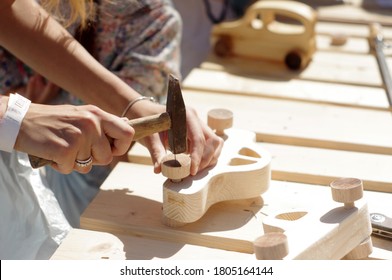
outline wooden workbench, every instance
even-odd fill
[[[301,72],[290,72],[280,65],[234,58],[222,60],[211,55],[185,78],[182,85],[185,102],[197,110],[201,118],[205,119],[208,111],[215,108],[229,108],[234,114],[234,127],[254,131],[259,145],[269,150],[273,156],[271,188],[262,196],[262,201],[254,200],[230,202],[214,205],[200,221],[180,229],[169,229],[161,224],[161,212],[163,176],[154,174],[147,151],[142,147],[137,145],[130,151],[129,158],[132,163],[119,163],[102,186],[100,192],[81,218],[81,230],[73,230],[54,255],[52,259],[94,259],[98,258],[141,259],[167,258],[178,259],[252,259],[249,248],[251,240],[262,233],[261,220],[270,213],[282,208],[315,207],[325,199],[331,199],[329,189],[325,187],[334,179],[342,177],[355,177],[363,180],[370,212],[380,212],[392,217],[392,116],[375,58],[369,53],[367,21],[363,19],[359,25],[353,21],[342,23],[334,18],[333,22],[320,20],[316,26],[318,50],[309,66]],[[374,252],[370,257],[378,259],[392,259],[392,241],[373,237]],[[330,46],[330,38],[333,33],[345,33],[349,38],[344,46]],[[392,27],[384,27],[385,39],[392,39]],[[327,9],[322,15],[327,19],[329,14]],[[388,63],[392,70],[392,59],[388,57]],[[388,18],[382,20],[388,25]]]

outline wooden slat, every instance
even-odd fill
[[[275,180],[296,182],[319,185],[327,185],[334,180],[343,177],[350,177],[359,178],[363,181],[365,190],[378,191],[392,193],[392,156],[386,155],[373,154],[306,147],[266,143],[257,143],[272,154],[273,159],[271,164],[272,170],[272,179]],[[140,144],[136,144],[128,153],[128,160],[133,163],[151,165],[152,163],[148,150]]]
[[[392,156],[344,151],[322,149],[266,143],[259,143],[273,154],[273,160],[272,164],[273,168],[272,176],[274,180],[283,180],[314,184],[327,185],[332,181],[338,178],[347,177],[360,178],[364,183],[364,188],[368,190],[387,192],[392,194]]]
[[[263,75],[277,79],[297,79],[354,85],[377,87],[382,86],[382,82],[375,57],[371,55],[367,55],[317,51],[314,55],[312,60],[306,68],[300,72],[294,72],[287,69],[284,64],[270,62],[263,60],[248,59],[235,57],[221,59],[211,54],[206,61],[201,64],[201,68],[222,71],[244,76],[255,75]]]
[[[370,50],[368,40],[364,38],[358,38],[350,37],[346,34],[342,32],[336,31],[325,35],[316,35],[316,41],[317,49],[320,51],[328,51],[344,53],[368,54]],[[344,35],[347,41],[343,45],[337,46],[331,44],[332,36],[336,35]]]
[[[385,91],[381,88],[347,85],[328,83],[313,81],[306,81],[298,79],[272,79],[262,75],[256,75],[242,76],[227,72],[196,68],[190,72],[181,86],[186,89],[222,93],[242,95],[247,95],[292,100],[298,100],[310,102],[333,104],[379,109],[385,109],[389,106]]]
[[[178,228],[171,228],[164,225],[161,220],[162,216],[162,187],[166,178],[159,174],[154,174],[150,166],[139,165],[120,162],[112,172],[102,186],[100,191],[82,215],[80,224],[83,229],[95,230],[117,234],[128,235],[154,239],[163,241],[176,242],[247,253],[253,253],[252,241],[262,233],[262,228],[258,216],[261,220],[262,214],[258,212],[262,206],[262,200],[258,198],[246,200],[225,202],[213,205],[205,216],[197,222]]]
[[[348,23],[367,24],[373,22],[378,22],[390,26],[392,25],[392,21],[391,17],[392,13],[389,9],[381,9],[381,8],[369,10],[363,7],[356,5],[335,5],[331,6],[320,7],[317,9],[318,13],[318,19],[321,21],[331,21],[335,22]]]
[[[234,127],[256,132],[258,141],[293,145],[297,145],[342,150],[384,154],[392,154],[392,117],[390,112],[319,104],[308,103],[296,101],[277,100],[273,99],[249,96],[227,95],[197,91],[184,90],[183,94],[185,102],[196,109],[202,118],[207,115],[208,111],[215,108],[225,108],[231,110],[234,115]]]
[[[345,23],[340,23],[326,22],[320,21],[316,23],[315,30],[318,35],[328,35],[337,33],[341,33],[345,34],[349,37],[354,38],[369,38],[370,33],[369,30],[369,24],[365,24],[351,23],[353,24]],[[392,39],[392,27],[383,25],[383,33],[384,37],[388,40]]]
[[[254,259],[252,255],[248,254],[210,248],[180,243],[168,242],[123,235],[114,235],[109,233],[103,232],[79,229],[72,229],[65,239],[53,255],[50,260],[97,260],[101,259],[120,260],[157,260],[161,259],[180,260],[212,260],[216,259],[225,260],[239,260]]]

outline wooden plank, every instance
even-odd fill
[[[392,161],[392,156],[344,151],[331,150],[266,143],[259,143],[269,151],[270,151],[273,157],[273,167],[272,178],[275,180],[283,180],[313,184],[327,185],[329,182],[342,177],[348,177],[359,178],[363,181],[364,189],[392,193],[392,175],[391,171]]]
[[[318,35],[328,35],[336,33],[342,33],[347,35],[352,38],[365,38],[363,39],[369,38],[370,33],[369,28],[369,24],[347,23],[340,23],[326,22],[320,21],[316,23],[315,30]],[[387,26],[383,25],[383,34],[386,40],[392,39],[392,27]]]
[[[326,200],[331,200],[331,190],[323,186],[313,186],[295,183],[276,181],[272,181],[270,189],[261,198],[252,200],[224,202],[215,205],[209,209],[205,216],[195,223],[176,229],[165,227],[161,222],[162,186],[165,179],[159,174],[153,174],[151,166],[120,162],[114,169],[102,186],[100,191],[81,217],[81,228],[109,232],[116,234],[127,235],[166,241],[184,243],[228,250],[251,253],[253,252],[252,245],[254,239],[263,233],[261,223],[266,215],[271,215],[282,209],[294,209],[303,208],[311,209]],[[375,192],[365,192],[369,207],[369,211],[385,211],[388,207],[392,194],[387,194]],[[149,180],[145,180],[148,176]]]
[[[328,34],[322,35],[317,35],[316,40],[317,50],[322,51],[328,51],[344,53],[368,54],[370,50],[368,40],[364,38],[349,37],[349,35],[345,33],[336,30]],[[335,45],[331,44],[332,40],[332,36],[340,35],[345,37],[347,41],[342,45]]]
[[[258,142],[265,142],[342,150],[384,154],[392,155],[392,117],[390,112],[329,105],[308,103],[296,101],[279,100],[250,96],[226,95],[196,91],[183,90],[184,102],[195,108],[202,118],[206,118],[208,111],[217,108],[224,108],[232,111],[234,115],[234,122],[232,126],[255,132]]]
[[[72,229],[60,246],[52,256],[50,260],[97,260],[101,259],[120,260],[157,260],[161,259],[182,260],[212,260],[216,259],[225,260],[239,260],[254,259],[252,255],[248,254],[222,250],[186,244],[160,241],[151,239],[145,239],[138,237],[122,235],[116,235],[104,232],[79,229]]]
[[[167,259],[174,260],[254,260],[254,256],[250,254],[191,245],[171,242],[167,242],[150,239],[145,239],[138,237],[119,235],[103,232],[79,229],[72,229],[62,243],[50,258],[52,260],[102,260],[106,259],[113,260],[163,260]],[[384,239],[373,237],[373,243],[374,244],[373,252],[370,258],[375,259],[391,259],[392,243],[388,244]]]
[[[252,242],[262,231],[261,225],[255,215],[262,206],[262,200],[258,198],[246,200],[225,202],[213,205],[199,221],[177,229],[166,226],[162,223],[162,186],[166,179],[160,174],[153,174],[150,166],[138,165],[120,162],[109,176],[102,186],[100,191],[81,217],[81,228],[154,239],[172,242],[184,243],[240,252],[250,253],[253,251]]]
[[[296,182],[319,185],[328,185],[330,182],[342,177],[349,177],[360,178],[363,182],[365,190],[378,191],[392,193],[392,175],[391,171],[392,161],[392,156],[388,155],[384,155],[325,149],[286,145],[267,143],[263,142],[257,144],[269,151],[273,157],[272,166],[272,180]],[[140,164],[152,165],[152,163],[148,150],[140,144],[136,144],[128,153],[128,158],[129,162]]]
[[[358,23],[367,24],[373,22],[377,22],[390,26],[392,25],[392,21],[391,17],[392,13],[389,9],[374,9],[370,10],[360,6],[354,5],[333,5],[331,6],[320,7],[317,9],[318,15],[318,20],[323,21],[327,21],[347,23]]]
[[[378,87],[382,86],[382,82],[375,57],[372,55],[367,55],[348,53],[341,53],[316,51],[312,60],[306,68],[300,72],[288,70],[285,65],[262,60],[254,60],[236,57],[224,58],[219,58],[213,55],[209,56],[206,61],[201,64],[201,68],[222,71],[244,76],[255,75],[264,75],[268,77],[279,79],[297,79],[335,83],[374,87]]]
[[[245,95],[291,100],[297,100],[311,102],[333,104],[338,104],[348,106],[353,106],[366,108],[385,109],[389,107],[388,101],[384,89],[372,87],[337,84],[313,81],[306,81],[298,79],[273,79],[263,75],[254,75],[244,76],[233,73],[205,69],[195,68],[190,73],[183,82],[182,87],[186,89],[230,94]]]

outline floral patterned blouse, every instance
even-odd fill
[[[128,84],[142,95],[154,97],[158,99],[165,100],[167,89],[167,77],[170,72],[180,78],[180,47],[182,24],[180,16],[173,6],[170,0],[123,0],[109,1],[101,0],[98,6],[98,19],[95,25],[94,43],[92,53],[101,64],[124,80]],[[4,94],[24,85],[32,71],[7,51],[0,47],[0,93]],[[68,98],[61,102],[82,103],[75,98]],[[74,33],[75,28],[70,27],[69,32]]]

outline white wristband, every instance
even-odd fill
[[[31,101],[28,99],[16,93],[9,96],[8,106],[3,118],[0,121],[0,150],[8,152],[12,152],[16,141],[17,136],[19,132],[22,121],[30,105]]]

